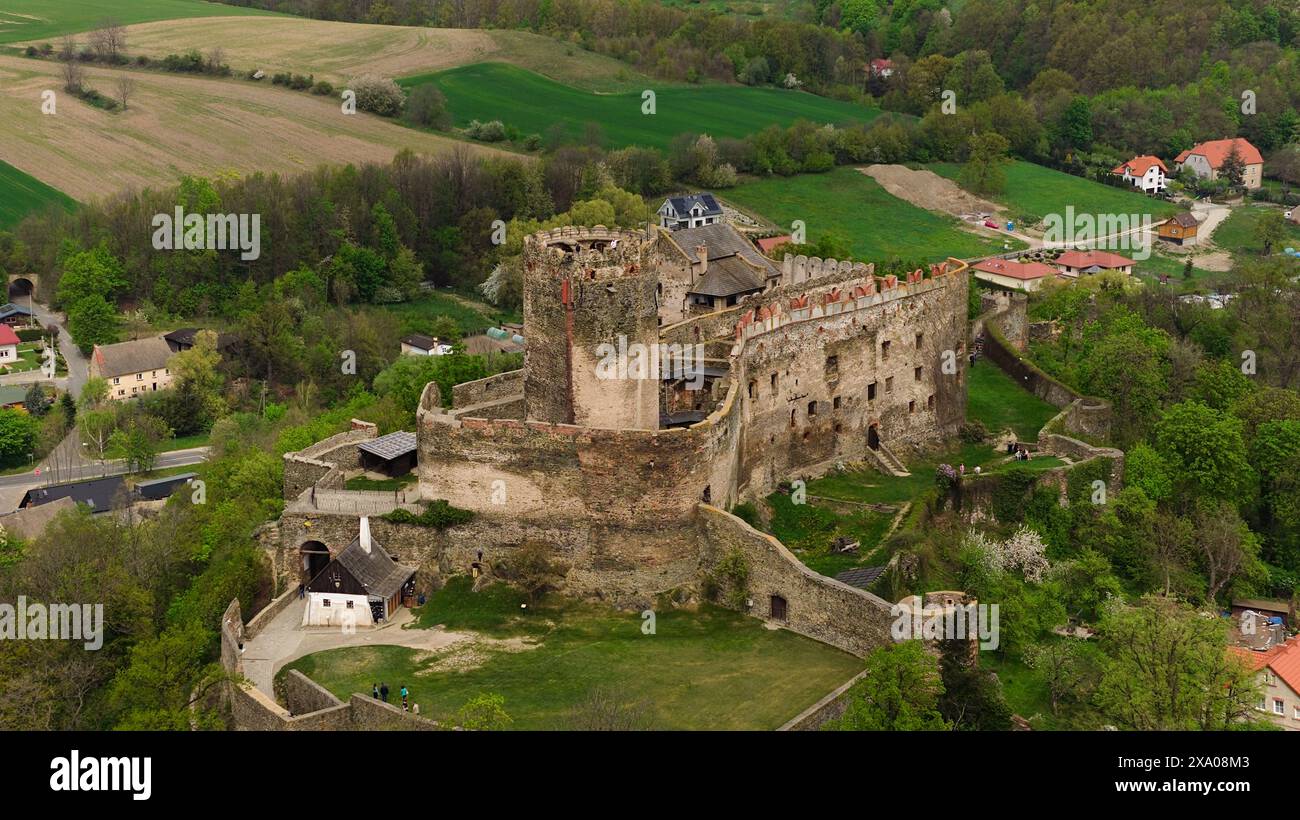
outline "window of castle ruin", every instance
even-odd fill
[[[711,503],[711,486],[706,485],[704,489],[702,494],[702,498],[705,503]]]
[[[927,409],[933,410],[935,406],[935,394],[930,394],[927,400]]]
[[[826,358],[825,369],[825,376],[827,380],[834,380],[838,378],[838,355],[833,355]]]
[[[873,382],[868,385],[868,393],[867,397],[870,402],[876,398],[877,386],[877,382]]]
[[[840,396],[833,396],[833,409],[840,409],[842,402]]]
[[[913,399],[912,401],[909,401],[909,413],[915,413],[916,403]]]
[[[924,334],[922,333],[917,333],[915,337],[915,343],[917,348],[919,349],[923,346]]]
[[[808,405],[808,416],[811,417],[816,415],[817,401],[811,401]]]
[[[888,393],[892,392],[893,388],[893,382],[894,380],[892,376],[886,378],[885,385],[885,392]]]
[[[914,368],[914,381],[922,381],[922,366],[918,366]]]
[[[778,373],[772,373],[770,377],[770,386],[775,396],[778,384]]]
[[[755,399],[757,396],[757,392],[756,381],[751,380],[748,385],[748,399]]]
[[[842,424],[837,422],[834,426],[834,432],[838,434],[838,433],[842,432]]]
[[[796,410],[792,408],[790,415],[790,427],[793,428],[796,426]]]
[[[881,355],[882,361],[887,361],[889,356],[890,347],[891,343],[888,341],[883,341],[881,347]]]

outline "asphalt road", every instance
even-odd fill
[[[127,474],[124,460],[108,460],[102,463],[91,462],[56,471],[41,467],[39,476],[34,471],[0,477],[0,490],[25,489],[49,484],[91,479],[109,475]],[[157,458],[154,467],[160,469],[198,464],[206,460],[208,447],[199,447],[160,453]]]

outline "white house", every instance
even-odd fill
[[[1148,193],[1157,193],[1166,189],[1167,185],[1166,180],[1168,170],[1162,161],[1157,157],[1149,155],[1142,155],[1134,158],[1112,170],[1112,174],[1121,176],[1123,180]]]
[[[406,355],[446,355],[453,352],[453,346],[434,337],[422,334],[411,334],[401,340],[401,354]]]
[[[14,330],[6,324],[0,324],[0,364],[11,364],[18,361],[18,357],[17,348],[20,341]]]
[[[412,593],[415,568],[400,564],[371,538],[368,517],[361,517],[359,536],[306,584],[306,598],[302,626],[332,626],[343,627],[370,626],[389,619]]]
[[[693,228],[720,223],[723,216],[722,208],[710,192],[667,198],[657,211],[660,221],[660,226],[674,230],[685,228]]]

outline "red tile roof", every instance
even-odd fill
[[[1236,138],[1211,141],[1198,144],[1191,149],[1180,154],[1177,161],[1182,162],[1193,153],[1204,156],[1210,164],[1211,168],[1218,169],[1230,153],[1234,142],[1244,165],[1263,164],[1263,158],[1257,148],[1244,138]]]
[[[1060,255],[1056,261],[1058,265],[1076,268],[1087,268],[1095,265],[1104,268],[1115,269],[1133,265],[1134,261],[1110,252],[1091,250],[1089,251],[1068,251]]]
[[[792,235],[783,235],[779,236],[756,239],[756,244],[761,251],[765,254],[769,253],[776,247],[780,245],[792,241]]]
[[[972,266],[973,270],[1025,280],[1039,279],[1043,277],[1056,275],[1057,271],[1049,265],[1037,262],[1022,263],[1017,261],[998,259],[987,259]]]
[[[1159,158],[1151,155],[1143,155],[1136,157],[1112,170],[1112,174],[1123,175],[1127,167],[1131,175],[1139,177],[1144,176],[1152,166],[1159,166],[1163,172],[1168,173],[1168,169]]]
[[[0,324],[0,345],[17,345],[20,341],[14,330],[9,326],[5,324]]]
[[[1295,692],[1300,693],[1300,637],[1294,637],[1263,652],[1254,651],[1240,647],[1230,647],[1237,655],[1245,659],[1256,672],[1268,667]]]

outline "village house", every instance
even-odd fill
[[[102,346],[96,345],[90,358],[89,371],[91,376],[105,379],[109,386],[109,399],[123,400],[169,387],[172,380],[168,362],[174,354],[167,340],[159,336]]]
[[[1157,232],[1160,239],[1184,246],[1196,245],[1199,223],[1193,214],[1189,212],[1182,212],[1167,220],[1158,226]]]
[[[1229,649],[1249,663],[1256,673],[1262,686],[1262,694],[1256,708],[1274,724],[1285,730],[1300,731],[1300,637],[1294,637],[1289,640],[1271,646],[1263,652],[1235,646]]]
[[[0,323],[12,327],[26,327],[32,325],[32,311],[26,308],[11,302],[0,306]]]
[[[1110,252],[1094,250],[1087,251],[1068,251],[1061,254],[1055,261],[1056,268],[1067,278],[1076,278],[1081,275],[1093,274],[1109,271],[1114,271],[1131,276],[1134,261]]]
[[[894,66],[891,60],[886,58],[877,58],[870,61],[868,68],[872,77],[881,78],[888,78],[892,76],[894,72]]]
[[[452,352],[452,345],[437,338],[429,335],[415,333],[404,337],[401,341],[401,355],[410,355],[427,356],[436,355],[445,355]]]
[[[1144,155],[1135,157],[1127,162],[1114,168],[1111,173],[1120,177],[1126,182],[1148,193],[1157,193],[1166,189],[1167,168],[1159,158],[1151,155]]]
[[[190,327],[177,329],[162,336],[173,352],[182,352],[195,346],[198,335],[203,329]],[[216,348],[220,353],[226,351],[234,346],[238,340],[235,335],[227,333],[217,333]]]
[[[660,226],[674,230],[699,227],[721,223],[723,215],[722,208],[711,193],[706,192],[667,198],[657,211]]]
[[[760,238],[753,241],[762,254],[770,258],[776,258],[772,256],[774,250],[781,245],[792,242],[793,240],[792,236],[787,234],[777,236]]]
[[[302,626],[370,626],[390,620],[405,600],[412,597],[415,568],[399,564],[371,537],[368,517],[361,517],[359,535],[306,584],[306,601]]]
[[[14,330],[7,324],[0,324],[0,364],[7,365],[13,364],[19,360],[17,349],[20,341]]]
[[[1058,271],[1051,266],[1040,262],[1022,262],[996,258],[985,260],[972,265],[975,278],[1002,288],[1028,292],[1038,290],[1044,281],[1058,275]]]
[[[764,292],[780,282],[781,270],[773,261],[759,252],[751,242],[731,225],[723,223],[668,232],[662,236],[659,246],[663,252],[664,272],[659,285],[660,320],[664,324],[673,323],[693,314],[710,312],[733,306],[746,296]]]
[[[1188,167],[1197,177],[1212,180],[1217,179],[1225,161],[1235,147],[1244,167],[1242,181],[1246,189],[1258,189],[1262,183],[1263,158],[1258,149],[1244,138],[1218,140],[1201,143],[1179,154],[1175,161],[1178,171]]]

